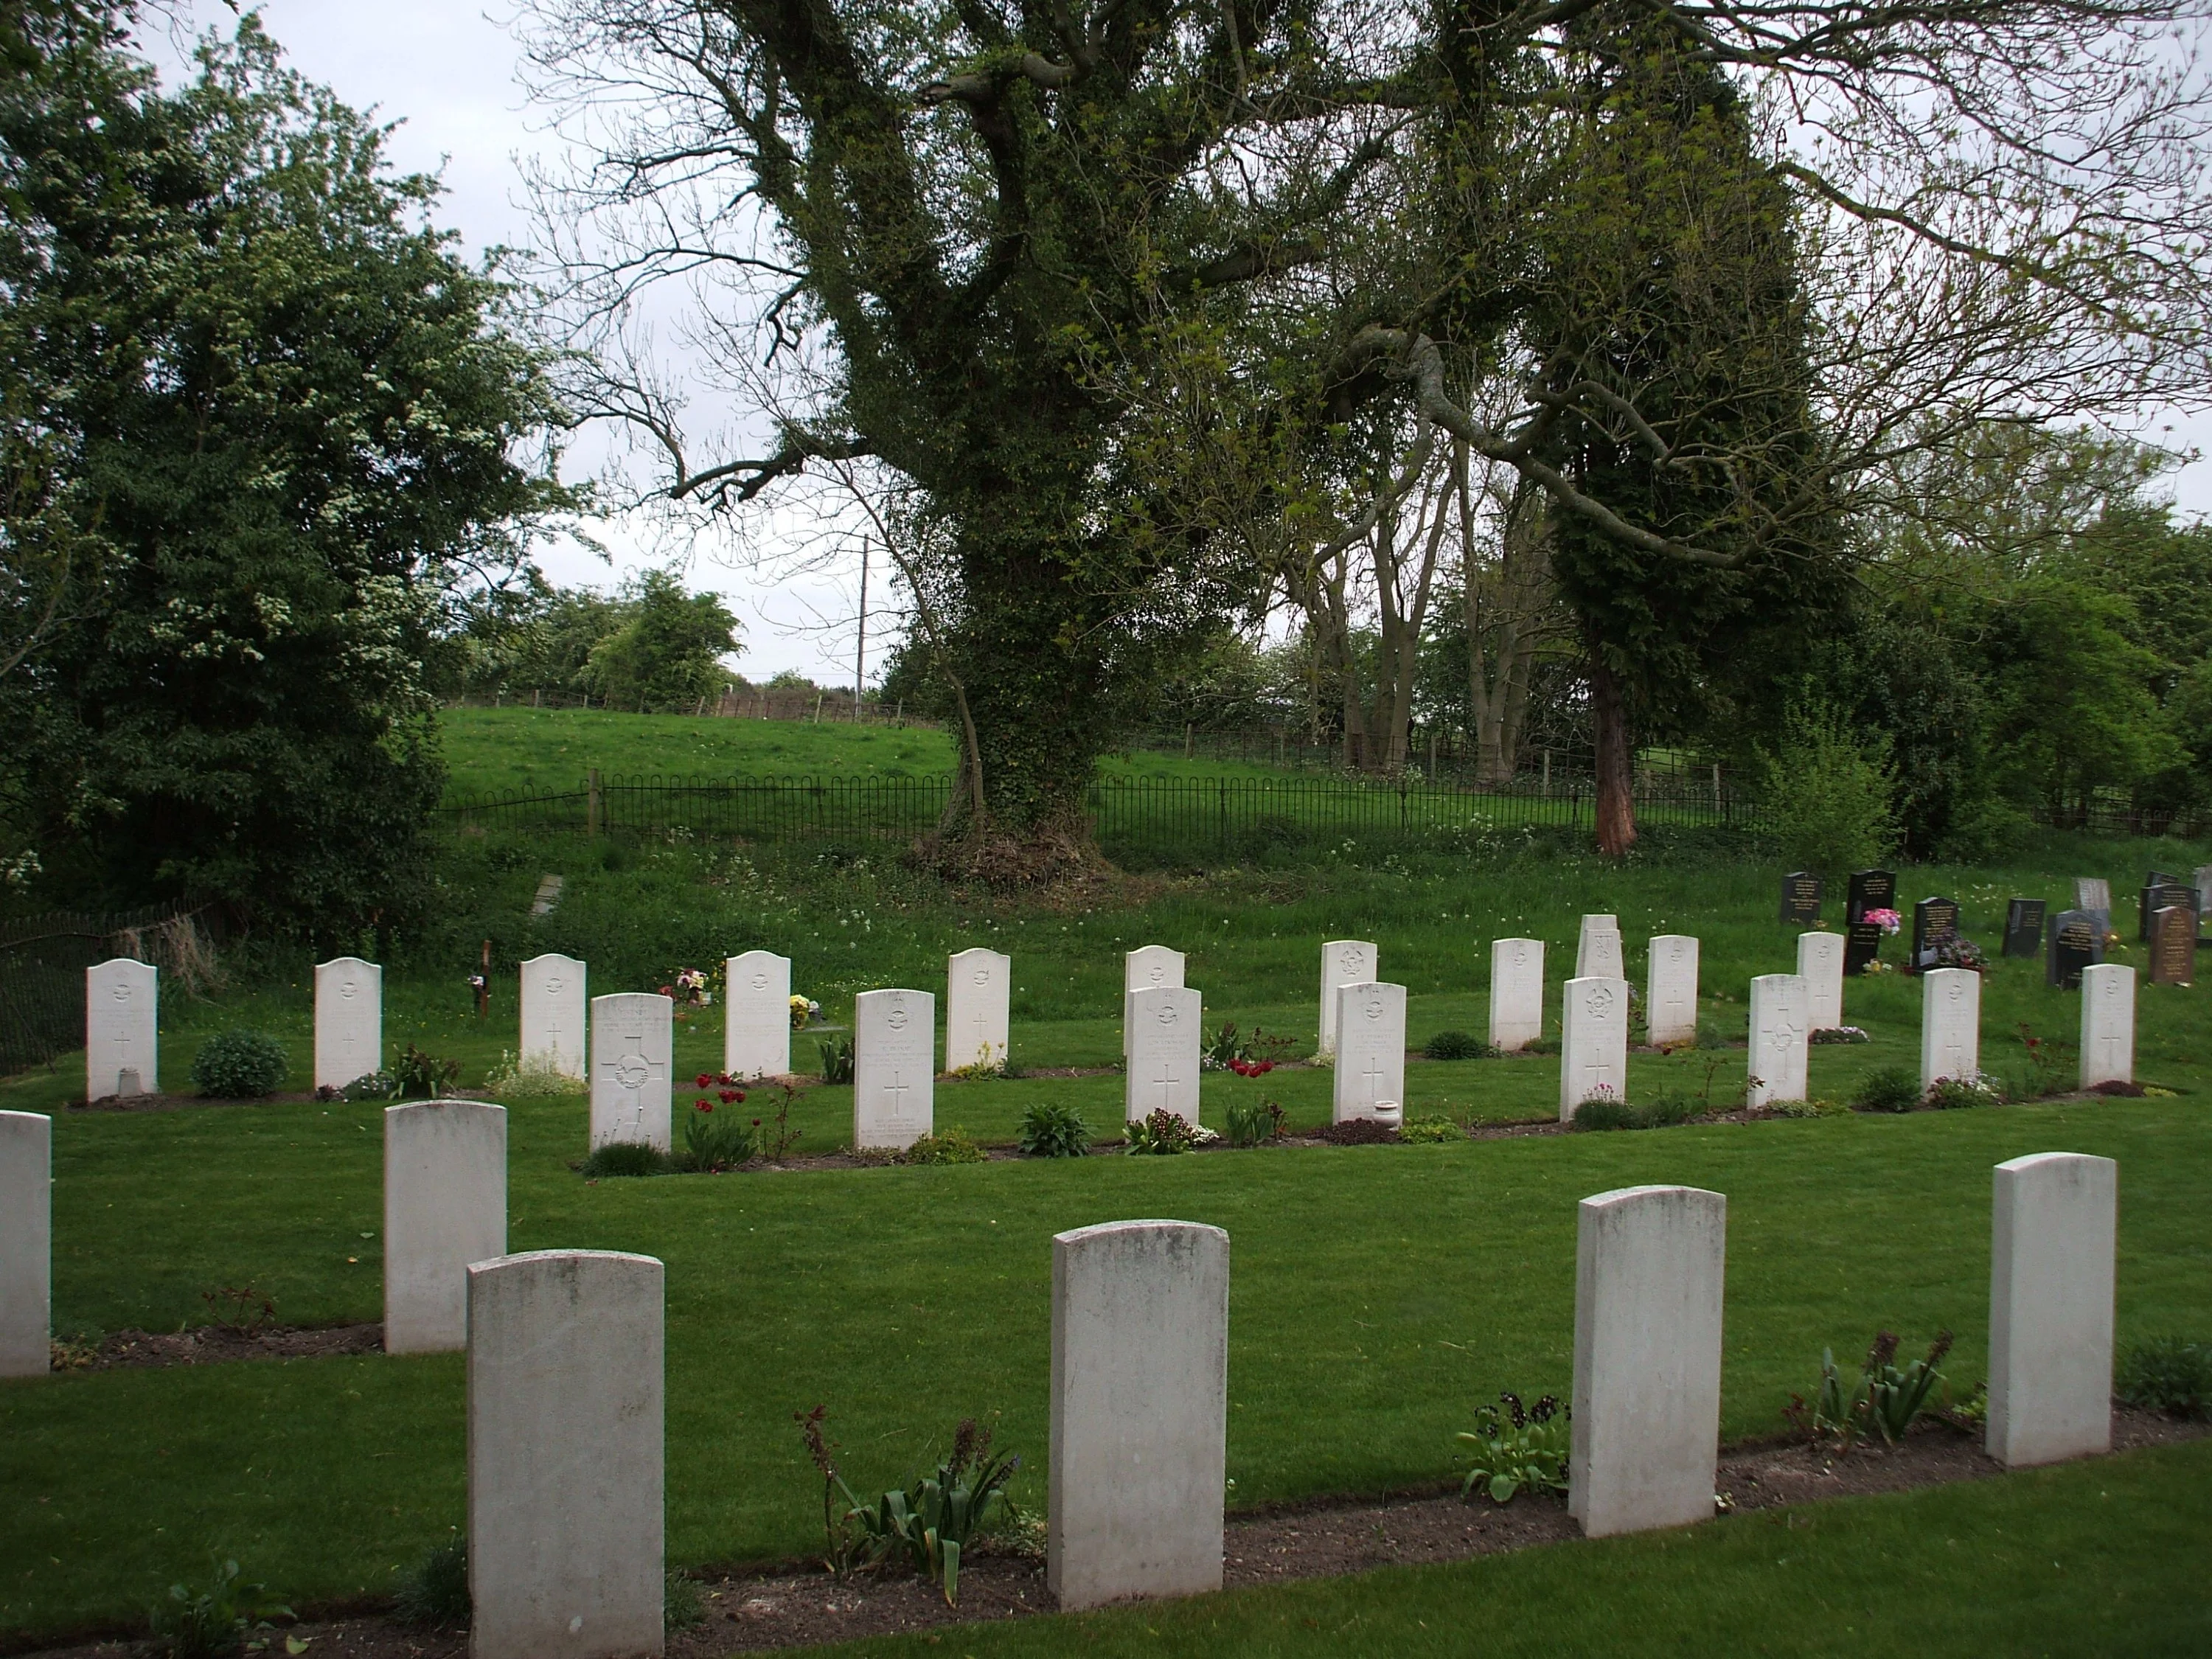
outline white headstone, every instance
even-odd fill
[[[948,1071],[978,1066],[987,1069],[1005,1065],[1009,1049],[1011,960],[1008,955],[977,946],[949,957],[945,1059]]]
[[[2102,911],[2110,914],[2111,902],[2108,880],[2101,878],[2077,878],[2075,881],[2076,896],[2075,908]]]
[[[1372,941],[1334,940],[1325,943],[1322,948],[1320,1010],[1316,1059],[1334,1055],[1336,1048],[1336,991],[1340,987],[1373,982],[1379,969],[1379,949]]]
[[[2136,971],[2132,967],[2116,963],[2097,963],[2085,968],[2082,972],[2080,1044],[2080,1087],[2086,1089],[2110,1081],[2131,1082],[2135,1042]]]
[[[1713,1515],[1722,1361],[1726,1201],[1722,1194],[1687,1187],[1643,1186],[1587,1197],[1579,1203],[1569,1511],[1592,1537],[1695,1522]]]
[[[672,1000],[653,993],[623,993],[591,999],[591,1049],[590,1146],[594,1149],[610,1143],[643,1143],[665,1152],[672,1150]]]
[[[1746,1102],[1751,1106],[1806,1100],[1808,1083],[1809,988],[1805,977],[1796,975],[1756,975],[1751,982],[1750,1011],[1751,1051],[1747,1058],[1749,1073]]]
[[[507,1110],[501,1105],[447,1098],[388,1107],[384,1114],[384,1346],[391,1353],[457,1351],[467,1346],[467,1267],[507,1254]]]
[[[782,1077],[791,1073],[791,963],[789,959],[763,950],[754,950],[726,959],[724,1070],[737,1078]]]
[[[1407,990],[1401,984],[1367,983],[1336,988],[1338,1048],[1334,1070],[1333,1122],[1341,1123],[1357,1119],[1375,1119],[1394,1126],[1402,1121],[1405,1087]]]
[[[1576,977],[1620,979],[1626,978],[1622,940],[1616,915],[1593,914],[1582,916],[1577,950]]]
[[[1996,1460],[2012,1467],[2047,1463],[2110,1450],[2118,1164],[2104,1158],[2053,1152],[2019,1158],[1995,1166],[1986,1449]]]
[[[1493,942],[1490,994],[1489,1042],[1501,1053],[1516,1052],[1543,1035],[1545,943],[1540,939],[1500,939]]]
[[[1221,1588],[1225,1458],[1229,1238],[1219,1228],[1172,1220],[1134,1220],[1093,1225],[1054,1237],[1047,1584],[1066,1612],[1131,1598],[1193,1595]]]
[[[1697,938],[1680,934],[1652,937],[1649,945],[1646,1015],[1649,1042],[1655,1047],[1671,1047],[1694,1043],[1698,1036],[1699,943]]]
[[[930,993],[906,989],[884,989],[860,994],[855,1000],[854,1142],[854,1147],[904,1149],[921,1135],[933,1133],[935,999]]]
[[[1978,1025],[1980,975],[1971,969],[1929,969],[1923,974],[1923,997],[1920,1081],[1923,1092],[1942,1079],[1971,1079],[1978,1076]]]
[[[159,1092],[157,1024],[158,971],[153,965],[125,958],[116,958],[86,969],[86,1048],[87,1099]]]
[[[1194,1127],[1199,1124],[1199,1088],[1202,1029],[1202,1008],[1200,993],[1182,987],[1136,991],[1127,994],[1125,1117],[1135,1123],[1159,1109],[1173,1112]]]
[[[1563,990],[1563,1029],[1560,1083],[1560,1121],[1571,1121],[1582,1102],[1601,1095],[1625,1102],[1627,1097],[1628,984],[1619,977],[1578,977],[1568,981]]]
[[[1125,954],[1125,1061],[1127,1056],[1128,995],[1141,990],[1184,988],[1185,958],[1183,953],[1162,945],[1147,945]]]
[[[520,969],[520,1060],[524,1065],[581,1079],[588,1064],[586,965],[582,962],[558,953],[547,953],[521,963]]]
[[[1844,969],[1845,942],[1844,936],[1829,932],[1808,932],[1798,936],[1797,973],[1806,982],[1808,999],[1807,1017],[1810,1030],[1836,1030],[1843,1024]]]
[[[2201,915],[2212,911],[2212,863],[2197,867],[2193,882],[2198,896],[2197,908]]]
[[[467,1268],[467,1503],[471,1659],[631,1659],[665,1653],[665,1267],[653,1257],[601,1251],[540,1251],[483,1261]]]
[[[314,1086],[342,1087],[381,1069],[381,967],[354,957],[342,957],[318,965],[314,972]]]
[[[52,1121],[45,1114],[0,1111],[0,1376],[45,1376],[51,1369]]]

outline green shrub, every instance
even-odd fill
[[[401,1097],[400,1083],[392,1073],[380,1070],[362,1075],[338,1089],[318,1088],[318,1099],[332,1098],[350,1102],[376,1099],[396,1099]]]
[[[671,1571],[665,1574],[664,1590],[664,1630],[667,1634],[693,1630],[706,1621],[707,1609],[697,1583],[681,1572]]]
[[[873,1502],[860,1501],[841,1476],[823,1428],[824,1408],[817,1405],[811,1413],[796,1413],[811,1458],[823,1478],[823,1504],[828,1563],[837,1577],[856,1568],[901,1561],[939,1587],[948,1605],[957,1605],[961,1557],[978,1536],[1015,1517],[1004,1490],[1020,1466],[1018,1456],[991,1455],[992,1432],[969,1419],[957,1425],[951,1455],[939,1462],[933,1474],[885,1492]]]
[[[2115,1368],[2115,1391],[2124,1402],[2141,1408],[2198,1419],[2212,1415],[2212,1343],[2169,1336],[2136,1342],[2121,1352]]]
[[[1703,1115],[1702,1103],[1686,1097],[1673,1097],[1662,1094],[1636,1108],[1637,1127],[1647,1128],[1673,1127],[1686,1123]]]
[[[594,1149],[581,1164],[581,1172],[587,1180],[653,1176],[667,1173],[671,1161],[667,1156],[647,1142],[609,1141]]]
[[[1632,1129],[1641,1127],[1638,1113],[1626,1103],[1609,1095],[1588,1097],[1577,1105],[1570,1121],[1570,1128],[1576,1131],[1605,1131]]]
[[[1718,1024],[1711,1021],[1699,1021],[1694,1046],[1699,1050],[1711,1051],[1727,1049],[1730,1045],[1729,1038]]]
[[[988,1154],[957,1125],[939,1134],[923,1134],[908,1146],[901,1160],[908,1164],[926,1165],[965,1164],[986,1162]]]
[[[1401,1127],[1399,1138],[1402,1142],[1418,1144],[1445,1143],[1467,1139],[1467,1133],[1461,1126],[1448,1117],[1438,1115],[1430,1115],[1406,1121]]]
[[[1227,1109],[1227,1138],[1233,1147],[1251,1147],[1280,1135],[1285,1115],[1282,1107],[1269,1097],[1239,1096],[1232,1099]]]
[[[1842,712],[1823,702],[1795,702],[1786,712],[1781,741],[1773,753],[1762,752],[1762,805],[1780,852],[1792,867],[1837,872],[1871,866],[1897,844],[1899,830],[1894,805],[1898,786],[1887,736],[1856,732]]]
[[[430,1548],[399,1581],[396,1600],[397,1616],[407,1623],[443,1628],[462,1628],[470,1623],[472,1609],[469,1587],[466,1540],[457,1538]]]
[[[1912,1070],[1901,1066],[1889,1066],[1876,1069],[1861,1079],[1850,1103],[1855,1109],[1864,1112],[1904,1113],[1911,1111],[1920,1103],[1922,1097],[1918,1077]]]
[[[502,1102],[563,1097],[588,1093],[588,1083],[582,1078],[562,1072],[550,1063],[536,1058],[519,1062],[512,1051],[503,1051],[501,1060],[486,1079],[486,1089]]]
[[[1078,1109],[1063,1103],[1036,1103],[1024,1109],[1017,1142],[1019,1151],[1030,1156],[1053,1158],[1073,1158],[1086,1155],[1093,1137]]]
[[[1433,1060],[1460,1060],[1495,1057],[1495,1051],[1490,1043],[1465,1032],[1448,1030],[1431,1036],[1423,1048],[1425,1057]]]
[[[853,1042],[849,1038],[833,1036],[824,1036],[817,1039],[823,1082],[830,1085],[850,1085],[854,1079],[854,1052]]]
[[[249,1099],[268,1097],[282,1085],[289,1071],[289,1058],[282,1042],[258,1030],[234,1028],[210,1038],[194,1060],[190,1079],[201,1096],[225,1099]]]
[[[1135,1155],[1175,1155],[1188,1152],[1200,1143],[1197,1133],[1181,1115],[1160,1108],[1140,1121],[1128,1124],[1126,1132],[1126,1151]]]
[[[209,1586],[198,1589],[179,1582],[170,1586],[167,1601],[155,1610],[150,1621],[160,1650],[172,1659],[217,1659],[237,1653],[249,1633],[274,1618],[292,1616],[290,1608],[273,1600],[261,1583],[240,1583],[239,1564],[234,1559],[220,1563]]]

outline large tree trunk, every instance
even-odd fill
[[[1621,689],[1593,631],[1589,636],[1589,670],[1595,731],[1596,842],[1600,854],[1611,857],[1623,856],[1637,839],[1632,794],[1632,753]]]

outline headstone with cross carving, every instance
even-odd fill
[[[2085,966],[2081,975],[2082,995],[2080,1040],[2080,1087],[2087,1090],[2108,1082],[2131,1083],[2134,1052],[2136,972],[2132,967],[2114,963]]]
[[[988,1070],[1005,1066],[1009,1053],[1011,957],[987,948],[976,947],[952,955],[948,960],[945,1055],[948,1071],[975,1066]]]
[[[1568,981],[1563,991],[1563,1029],[1560,1083],[1560,1121],[1571,1122],[1582,1103],[1597,1097],[1625,1102],[1627,1097],[1626,1062],[1629,999],[1627,981],[1619,977],[1582,976]]]
[[[1960,969],[1936,969],[1924,974],[1920,1085],[1924,1092],[1942,1079],[1970,1080],[1978,1076],[1978,1024],[1981,978],[1978,971]]]
[[[1545,943],[1541,939],[1501,939],[1493,942],[1489,1003],[1489,1042],[1500,1053],[1517,1052],[1543,1034]]]
[[[520,1057],[523,1065],[581,1079],[587,1067],[586,1018],[588,1003],[586,963],[560,953],[547,953],[521,963],[520,969]]]
[[[672,1000],[655,994],[628,993],[596,997],[590,1001],[591,1053],[590,1146],[594,1149],[611,1143],[644,1143],[665,1152],[672,1150]]]
[[[910,989],[884,989],[860,994],[855,1000],[854,1025],[854,1143],[856,1149],[879,1148],[902,1150],[921,1136],[933,1133],[933,1087],[936,1000],[933,994]]]
[[[1808,997],[1806,1016],[1810,1030],[1835,1030],[1844,1024],[1844,988],[1847,942],[1844,935],[1826,932],[1808,932],[1799,935],[1797,951],[1797,975],[1805,980]]]
[[[1577,949],[1576,978],[1626,979],[1624,952],[1618,921],[1614,915],[1584,915],[1581,919]]]
[[[1332,940],[1322,945],[1317,1060],[1334,1054],[1336,1045],[1337,990],[1343,986],[1371,983],[1379,971],[1379,949],[1373,942],[1357,940]]]
[[[1185,957],[1183,953],[1162,945],[1146,945],[1125,953],[1124,991],[1125,1062],[1128,1053],[1126,1044],[1129,1016],[1127,1000],[1127,995],[1144,989],[1182,988],[1185,982]]]
[[[791,964],[789,959],[763,950],[752,950],[725,960],[725,1012],[724,1070],[738,1078],[779,1077],[791,1073]]]
[[[1695,1043],[1697,1036],[1699,958],[1699,940],[1686,934],[1654,936],[1649,942],[1646,1015],[1648,1040],[1654,1047],[1668,1048]]]
[[[313,1081],[316,1087],[342,1087],[381,1069],[381,969],[379,965],[348,956],[319,964],[315,969]]]
[[[1749,1021],[1751,1036],[1747,1103],[1756,1108],[1774,1102],[1802,1101],[1807,1098],[1810,996],[1807,980],[1800,975],[1755,975],[1751,983]]]
[[[1125,1118],[1133,1123],[1162,1109],[1174,1113],[1195,1127],[1200,1122],[1199,1084],[1203,1017],[1200,994],[1196,990],[1177,987],[1133,991],[1127,995]]]
[[[158,970],[149,963],[118,957],[86,969],[86,1045],[87,1100],[159,1091],[157,1026]]]
[[[46,1376],[51,1370],[52,1181],[52,1119],[47,1114],[0,1111],[0,1376]]]
[[[1374,1119],[1391,1125],[1402,1121],[1404,1106],[1407,991],[1402,985],[1371,982],[1336,988],[1338,1044],[1334,1067],[1333,1122],[1341,1123],[1357,1119]]]

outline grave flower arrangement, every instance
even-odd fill
[[[1887,935],[1896,935],[1902,928],[1902,917],[1895,908],[1876,908],[1863,911],[1862,921],[1878,927]]]
[[[804,1030],[811,1024],[819,1022],[821,1012],[821,1003],[801,995],[794,994],[789,998],[788,1004],[792,1026],[794,1030]]]
[[[1939,967],[1970,969],[1978,973],[1986,972],[1988,965],[1985,955],[1979,945],[1970,939],[1961,936],[1938,945],[1936,951],[1936,963]]]
[[[659,988],[660,994],[669,997],[680,1006],[696,1007],[707,1006],[712,1000],[708,975],[703,970],[687,968],[679,970],[674,976],[672,982]]]
[[[1831,1028],[1816,1029],[1808,1035],[1808,1041],[1813,1044],[1854,1044],[1869,1042],[1870,1036],[1862,1028],[1846,1025]]]

